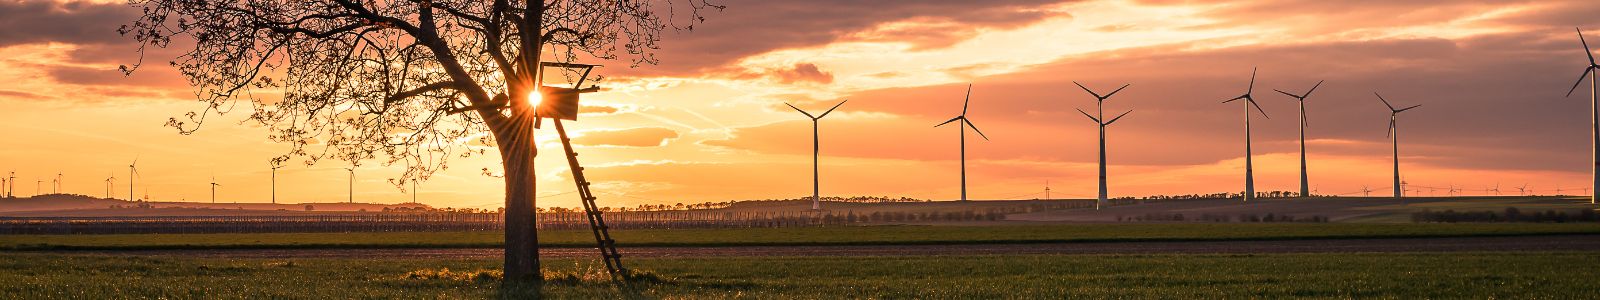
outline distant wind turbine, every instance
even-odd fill
[[[1528,188],[1528,184],[1525,183],[1523,186],[1517,187],[1516,187],[1519,191],[1519,195],[1524,196],[1526,196],[1529,189]]]
[[[967,117],[968,105],[970,101],[971,85],[970,83],[967,92],[963,105],[963,109],[961,114],[947,121],[934,126],[937,127],[953,122],[960,121],[958,125],[960,128],[960,147],[961,201],[968,201],[967,193],[965,161],[965,128],[970,127],[985,140],[989,140],[978,128],[973,125]]]
[[[216,182],[214,175],[211,179],[211,184],[210,182],[211,190],[211,203],[215,204],[216,202],[216,189],[221,185]]]
[[[1252,95],[1253,89],[1253,85],[1256,75],[1256,69],[1253,67],[1250,83],[1245,94],[1222,102],[1226,103],[1242,99],[1245,100],[1244,111],[1246,135],[1245,178],[1245,190],[1243,194],[1243,201],[1248,202],[1254,195],[1253,167],[1251,145],[1250,112],[1250,107],[1254,106],[1264,117],[1270,118],[1259,106],[1253,99]]]
[[[1591,169],[1591,173],[1593,182],[1591,187],[1595,188],[1595,190],[1600,191],[1600,83],[1595,80],[1600,74],[1590,75],[1600,70],[1600,63],[1597,63],[1595,58],[1581,32],[1580,27],[1577,32],[1589,61],[1580,77],[1567,95],[1568,98],[1582,82],[1587,76],[1590,80],[1591,84],[1591,126],[1592,140],[1594,144],[1591,153],[1594,157],[1595,166]],[[1596,204],[1595,196],[1591,194],[1591,204]]]
[[[115,176],[110,176],[105,179],[106,186],[105,191],[106,194],[105,199],[112,199],[112,191],[114,188]]]
[[[130,175],[128,180],[129,186],[129,201],[134,201],[134,193],[135,177],[137,176],[137,172],[136,165],[139,158],[136,155],[136,159],[129,165]]]
[[[273,204],[276,204],[276,171],[284,166],[277,165],[276,163],[270,164],[272,177],[271,182],[271,200]]]
[[[348,190],[348,194],[347,203],[353,203],[353,191],[354,173],[355,167],[354,166],[345,169],[349,172],[348,183],[349,185]]]
[[[1324,81],[1320,81],[1303,95],[1298,95],[1280,90],[1274,90],[1283,94],[1296,99],[1299,105],[1300,122],[1300,197],[1309,197],[1308,171],[1306,154],[1305,135],[1305,131],[1308,125],[1305,108],[1305,99],[1311,95]]]
[[[52,192],[59,195],[61,189],[64,184],[63,177],[63,173],[58,171],[57,177],[55,178],[53,183],[54,187]]]
[[[1421,105],[1415,105],[1401,109],[1397,109],[1389,103],[1379,93],[1374,93],[1386,106],[1391,112],[1391,116],[1387,136],[1392,140],[1393,154],[1394,198],[1398,199],[1403,197],[1402,186],[1400,180],[1398,145],[1397,118],[1398,114],[1405,111],[1419,107]]]
[[[813,146],[814,153],[813,158],[813,168],[814,190],[812,210],[820,210],[820,190],[819,163],[820,147],[819,120],[827,115],[849,100],[842,101],[820,115],[815,116],[790,104],[786,103],[785,104],[810,118],[813,123]]]
[[[1106,127],[1130,113],[1131,109],[1107,121],[1103,117],[1103,102],[1131,84],[1126,84],[1103,96],[1093,91],[1074,80],[1075,84],[1096,98],[1097,104],[1097,114],[1092,116],[1080,109],[1077,110],[1097,124],[1099,136],[1098,169],[1098,195],[1096,205],[1097,210],[1101,208],[1107,201],[1108,197],[1107,184],[1106,139]]]

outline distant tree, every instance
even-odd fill
[[[534,115],[528,95],[535,93],[542,60],[573,61],[582,55],[608,60],[625,59],[634,65],[655,63],[654,50],[675,17],[672,0],[613,1],[415,0],[411,1],[343,0],[236,0],[232,1],[130,0],[143,16],[118,30],[140,43],[140,63],[120,68],[129,75],[139,67],[148,49],[193,44],[193,48],[170,61],[195,88],[203,108],[169,120],[167,124],[185,135],[197,131],[209,116],[228,113],[243,99],[251,105],[247,120],[269,129],[268,138],[292,147],[274,163],[302,157],[308,166],[322,159],[383,159],[385,165],[403,165],[406,171],[390,182],[403,190],[407,180],[425,179],[435,171],[445,169],[450,156],[485,155],[490,148],[498,150],[505,173],[505,275],[508,280],[539,280],[535,226]],[[686,14],[691,25],[702,20],[701,9],[721,7],[698,0],[688,0]]]

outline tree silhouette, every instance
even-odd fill
[[[291,151],[273,159],[274,163],[302,157],[308,166],[324,158],[347,160],[378,159],[406,170],[390,182],[403,190],[405,183],[447,168],[449,157],[483,155],[491,148],[498,150],[505,172],[505,275],[508,280],[539,280],[535,226],[534,115],[529,95],[538,92],[542,61],[571,62],[584,55],[603,60],[628,60],[632,66],[656,63],[653,52],[668,29],[687,29],[704,20],[700,12],[723,7],[700,0],[689,0],[682,8],[669,1],[600,1],[424,0],[402,1],[348,0],[247,0],[227,1],[133,0],[131,4],[142,9],[142,16],[118,31],[140,43],[140,62],[120,69],[129,75],[139,67],[150,49],[193,43],[193,47],[169,62],[190,82],[204,108],[169,119],[167,124],[185,135],[199,130],[209,116],[228,113],[244,100],[250,109],[247,121],[266,127],[270,140],[291,145]],[[672,24],[683,16],[689,26],[680,28]]]

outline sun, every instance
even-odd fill
[[[527,99],[528,103],[533,107],[537,107],[541,104],[542,98],[541,93],[537,91],[528,94]]]

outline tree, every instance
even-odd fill
[[[449,157],[483,155],[491,148],[498,150],[505,172],[505,275],[508,280],[540,280],[535,229],[534,116],[530,95],[537,95],[543,60],[570,62],[583,55],[603,60],[628,60],[632,66],[655,63],[654,51],[665,30],[693,28],[703,9],[723,9],[704,0],[687,0],[687,9],[677,8],[670,0],[632,1],[393,0],[238,0],[234,1],[132,0],[132,5],[142,9],[142,16],[118,32],[139,42],[140,63],[120,68],[128,75],[138,69],[149,49],[193,43],[193,47],[170,62],[194,87],[203,108],[169,120],[167,124],[185,135],[200,129],[208,116],[225,114],[243,100],[252,107],[247,120],[268,128],[270,140],[291,145],[291,151],[272,160],[278,162],[302,157],[308,166],[325,157],[344,160],[382,159],[385,165],[403,165],[406,171],[389,181],[401,190],[408,180],[425,179],[435,171],[446,169]],[[687,13],[689,26],[681,28],[673,25],[675,11]]]

